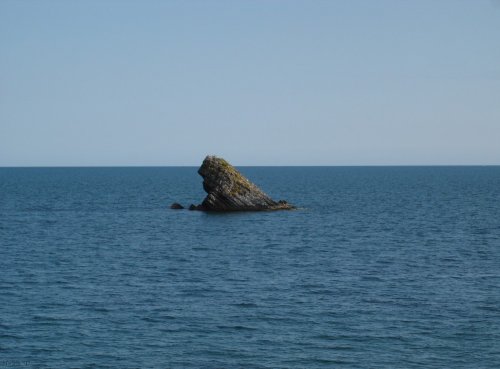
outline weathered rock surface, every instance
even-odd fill
[[[288,210],[296,208],[284,200],[276,201],[273,200],[225,160],[214,156],[207,156],[197,172],[204,178],[203,184],[204,190],[208,193],[201,205],[195,206],[191,206],[189,210],[219,211],[223,212],[228,211],[252,211],[275,210]]]

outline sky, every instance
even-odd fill
[[[0,0],[0,166],[141,166],[200,165],[206,154],[220,155],[236,165],[500,165],[500,0],[392,0],[296,1],[292,0],[66,1]]]

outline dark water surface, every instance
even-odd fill
[[[205,195],[195,168],[2,168],[0,174],[0,367],[51,368],[500,368],[500,167],[321,167],[265,168],[249,167],[240,169],[274,198],[287,200],[303,208],[292,212],[212,214],[167,209],[171,202],[199,203]]]

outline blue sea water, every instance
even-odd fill
[[[79,368],[500,368],[500,167],[245,167],[240,170],[276,199],[285,199],[299,206],[297,211],[214,214],[168,209],[174,200],[185,205],[201,202],[205,194],[195,168],[0,168],[0,367]]]

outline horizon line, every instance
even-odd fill
[[[298,167],[495,167],[500,166],[500,164],[335,164],[331,165],[327,164],[285,165],[277,165],[274,164],[270,165],[232,165],[235,167],[292,167]],[[12,168],[10,169],[20,168],[32,169],[41,168],[91,168],[196,168],[201,166],[199,165],[22,165],[18,166],[14,165],[9,165],[5,166],[0,166],[0,169],[5,169]]]

